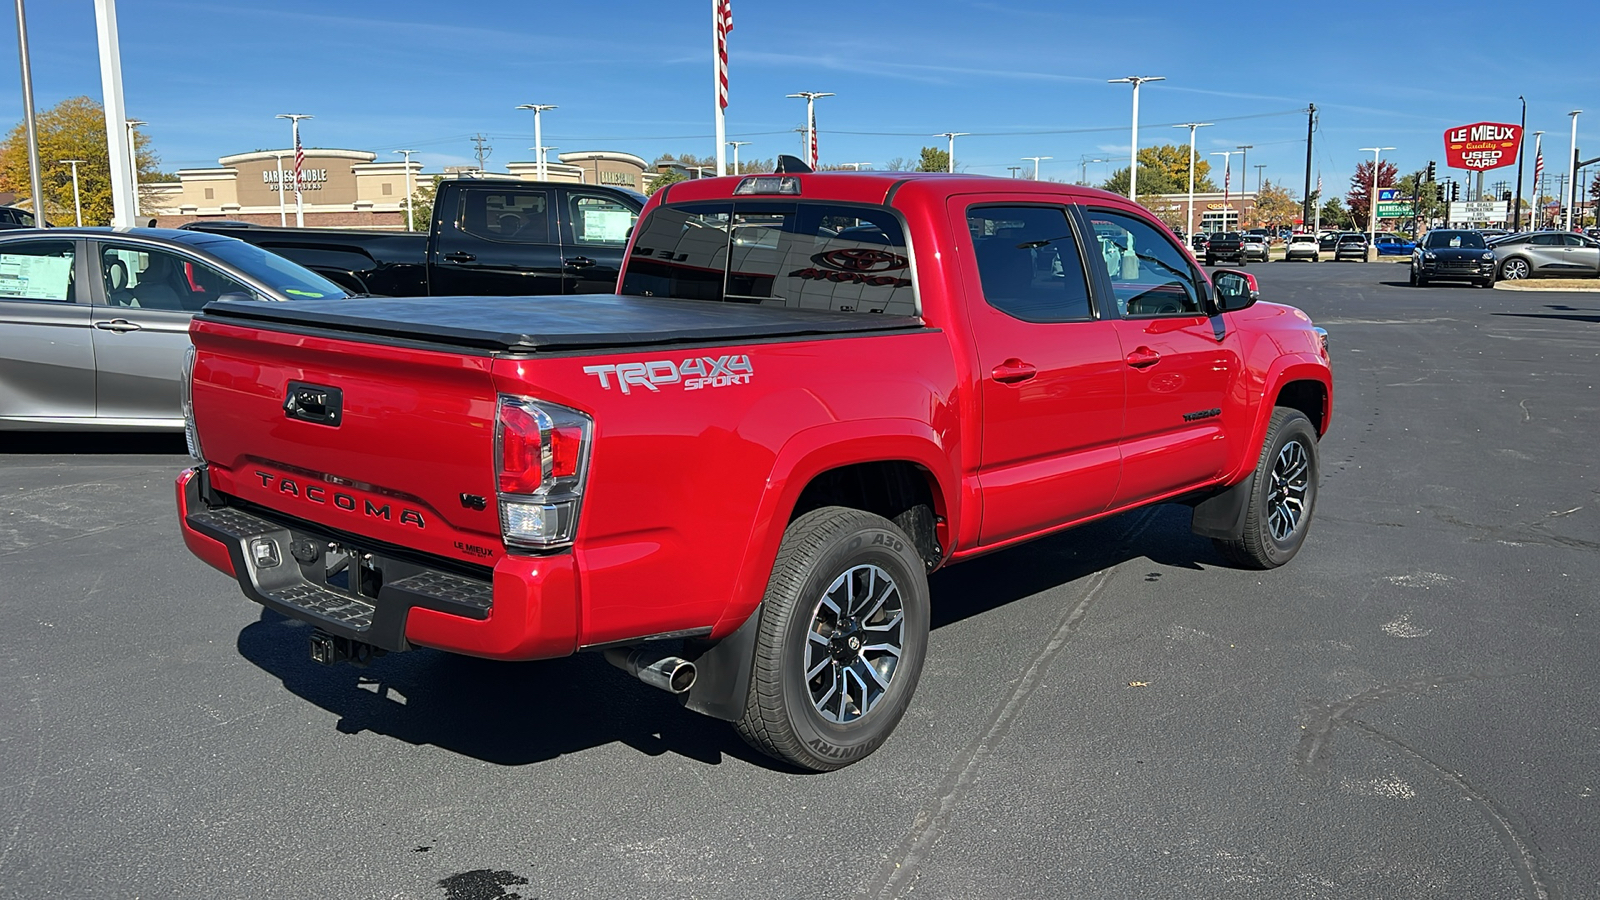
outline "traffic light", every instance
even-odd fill
[[[1502,192],[1502,201],[1509,203],[1512,199],[1512,193],[1509,189]]]
[[[1429,161],[1426,170],[1426,181],[1431,182],[1436,181],[1436,165],[1435,161]]]
[[[1452,202],[1459,201],[1460,197],[1460,187],[1459,183],[1453,182],[1451,184],[1450,199]]]

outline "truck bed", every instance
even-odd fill
[[[221,320],[250,320],[266,327],[307,328],[382,339],[414,341],[495,352],[557,352],[638,346],[871,333],[922,328],[920,317],[804,310],[784,307],[630,296],[585,295],[581,296],[364,298],[286,303],[219,301],[207,305],[201,316]]]

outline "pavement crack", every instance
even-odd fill
[[[901,896],[909,891],[920,866],[949,827],[957,810],[983,766],[1009,731],[1046,670],[1065,644],[1080,628],[1096,599],[1115,570],[1108,567],[1093,574],[1086,593],[1063,617],[1045,645],[1029,664],[995,712],[988,726],[971,740],[951,763],[933,801],[919,810],[901,841],[885,859],[878,873],[857,894],[887,900]],[[1153,507],[1139,518],[1122,540],[1126,544],[1132,543],[1155,519]]]

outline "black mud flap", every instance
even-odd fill
[[[1200,536],[1224,540],[1238,540],[1242,538],[1251,496],[1254,489],[1254,472],[1243,481],[1223,490],[1194,505],[1191,531]]]
[[[690,710],[725,721],[735,721],[744,717],[762,608],[758,605],[745,622],[729,636],[714,643],[690,641],[686,643],[684,655],[695,663],[696,680],[692,688],[680,697],[680,702]],[[707,646],[696,656],[692,654],[697,643]]]

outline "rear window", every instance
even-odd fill
[[[759,200],[660,206],[640,224],[622,287],[623,294],[759,304],[831,311],[917,315],[908,248],[898,219],[881,207]]]

